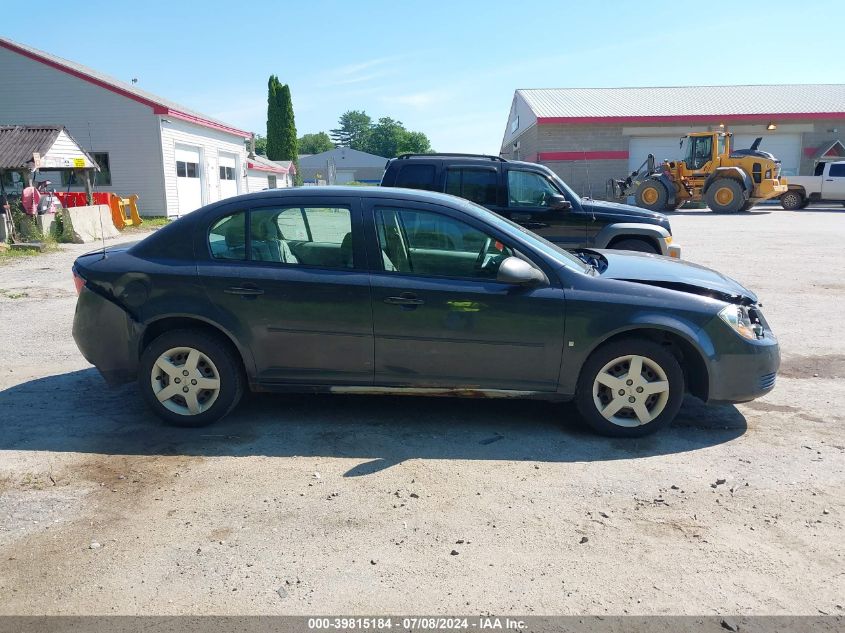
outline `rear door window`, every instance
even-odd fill
[[[209,248],[214,259],[290,264],[338,269],[353,268],[352,224],[350,210],[345,207],[298,207],[264,208],[238,212],[220,219],[211,226],[208,235]]]
[[[246,217],[246,212],[239,212],[220,219],[211,228],[209,232],[209,245],[213,259],[232,260],[247,260]]]
[[[445,190],[446,193],[458,196],[484,206],[489,206],[497,204],[497,171],[489,169],[453,168],[447,170]]]
[[[845,177],[845,164],[841,164],[837,163],[838,164],[831,164],[829,172],[829,176],[834,178],[838,177],[840,178]]]
[[[428,164],[404,164],[400,169],[396,179],[395,186],[398,187],[435,191],[435,169],[434,165]]]

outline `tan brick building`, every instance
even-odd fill
[[[639,167],[650,152],[659,160],[681,158],[680,138],[689,132],[722,129],[733,133],[733,148],[749,147],[756,137],[764,137],[760,149],[771,152],[781,160],[784,176],[811,174],[820,151],[845,138],[845,84],[661,87],[657,88],[537,89],[515,91],[501,147],[502,157],[537,162],[549,166],[580,194],[603,199],[608,178],[621,178]]]

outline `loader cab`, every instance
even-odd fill
[[[724,152],[725,139],[724,135],[708,134],[702,135],[689,135],[683,138],[686,142],[686,149],[684,160],[687,169],[691,171],[697,171],[703,169],[707,163],[713,161]],[[718,139],[714,149],[714,137]]]

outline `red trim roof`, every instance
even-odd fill
[[[283,174],[288,173],[288,170],[280,166],[276,167],[271,167],[247,161],[247,168],[258,171],[263,171]]]
[[[661,123],[686,123],[695,122],[716,124],[724,122],[761,122],[799,120],[818,120],[845,119],[845,112],[830,112],[826,113],[783,113],[761,114],[693,115],[654,116],[562,117],[538,117],[537,125],[566,124],[576,125],[591,124]]]
[[[169,116],[205,127],[225,132],[246,138],[250,138],[252,134],[247,132],[184,110],[176,109],[161,101],[154,100],[134,92],[117,84],[108,82],[77,69],[66,66],[56,59],[47,57],[32,50],[21,47],[7,40],[0,39],[0,46],[23,56],[117,94],[152,108],[155,114]]]

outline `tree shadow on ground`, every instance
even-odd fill
[[[612,439],[594,435],[583,427],[572,405],[537,401],[379,396],[255,394],[247,397],[228,418],[201,430],[166,427],[147,408],[133,384],[109,391],[94,368],[32,380],[0,392],[0,450],[23,450],[121,455],[264,456],[276,457],[307,456],[353,458],[365,460],[346,473],[346,477],[371,474],[410,459],[498,460],[548,462],[582,462],[620,460],[700,450],[736,439],[748,430],[744,416],[733,406],[708,406],[688,397],[672,427],[642,439]]]

